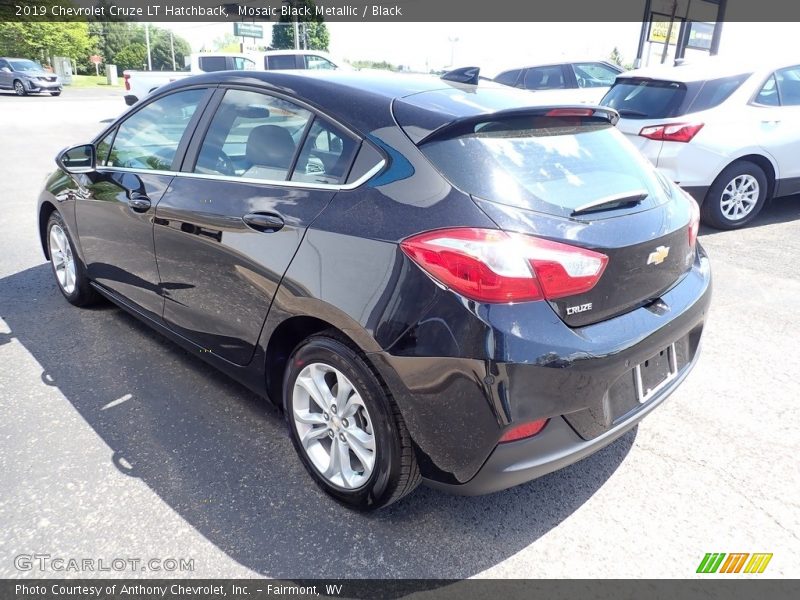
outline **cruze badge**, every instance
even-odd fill
[[[565,308],[567,315],[571,315],[587,311],[592,309],[592,303],[588,303],[580,305]]]
[[[657,265],[662,263],[667,257],[669,253],[670,248],[663,246],[658,246],[654,251],[649,254],[647,261],[647,266],[652,264]]]

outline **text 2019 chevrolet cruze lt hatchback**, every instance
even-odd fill
[[[88,144],[63,151],[39,201],[41,241],[63,296],[77,306],[103,295],[284,409],[296,451],[316,483],[340,501],[362,510],[384,506],[411,492],[420,481],[461,494],[481,494],[517,485],[581,459],[622,435],[670,394],[694,366],[710,298],[709,261],[697,241],[698,209],[693,200],[655,171],[614,126],[618,114],[600,107],[531,107],[528,93],[500,86],[354,72],[225,72],[198,76],[167,85],[131,109]]]

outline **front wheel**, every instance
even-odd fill
[[[747,161],[737,161],[722,171],[709,189],[702,206],[703,221],[718,229],[730,230],[740,228],[751,222],[762,209],[767,197],[768,183],[764,170],[754,163]]]
[[[360,354],[333,332],[312,336],[299,345],[289,359],[284,379],[284,407],[293,443],[307,471],[321,488],[342,503],[359,510],[372,510],[389,505],[412,491],[421,481],[409,435],[397,406]]]
[[[100,296],[90,285],[83,265],[77,256],[66,226],[59,212],[53,212],[48,220],[46,234],[47,234],[48,250],[52,268],[59,290],[70,303],[77,306],[87,306],[97,301]]]
[[[60,96],[62,92],[60,91],[53,91],[55,92],[50,92],[50,95],[55,97]]]
[[[13,86],[14,86],[14,90],[17,96],[26,96],[27,92],[22,81],[19,80],[15,80]]]

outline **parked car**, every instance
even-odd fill
[[[162,85],[200,73],[230,70],[251,70],[257,67],[254,57],[245,54],[229,53],[198,53],[188,56],[188,63],[182,71],[154,71],[124,70],[123,75],[125,89],[128,93],[123,98],[129,107]]]
[[[262,53],[258,56],[259,64],[258,68],[266,70],[292,70],[296,69],[309,70],[329,70],[342,69],[351,70],[350,65],[344,61],[335,58],[326,52],[311,50],[275,50]]]
[[[452,83],[428,76],[328,71],[211,73],[164,85],[111,124],[90,143],[63,150],[38,202],[39,235],[61,294],[78,307],[104,296],[283,409],[299,458],[317,484],[340,501],[361,510],[382,507],[411,492],[420,481],[460,494],[483,494],[523,483],[576,461],[613,442],[664,401],[695,366],[712,286],[708,260],[697,240],[699,219],[696,203],[632,148],[614,126],[616,112],[600,107],[533,107],[530,94],[490,83]]]
[[[693,64],[642,69],[620,75],[601,103],[618,111],[621,116],[618,126],[643,154],[669,178],[691,193],[701,205],[703,222],[720,229],[736,229],[753,221],[769,198],[800,193],[800,61],[774,61],[753,68],[742,63],[710,58]]]
[[[7,90],[12,90],[19,96],[25,96],[30,93],[41,93],[46,92],[53,96],[59,96],[62,91],[62,83],[59,77],[53,73],[46,71],[39,62],[22,58],[0,57],[0,89]]]
[[[583,61],[536,65],[503,71],[493,79],[499,83],[536,92],[537,102],[568,103],[582,103],[597,104],[614,82],[617,75],[624,71],[617,65],[604,61]]]

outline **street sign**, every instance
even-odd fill
[[[102,63],[102,57],[98,55],[92,55],[88,58],[92,64],[98,65]]]
[[[689,48],[701,50],[710,50],[714,29],[714,23],[700,22],[691,22],[690,27],[689,36],[687,46]]]
[[[238,37],[245,37],[263,39],[263,26],[258,24],[242,22],[234,22],[234,35]]]
[[[651,23],[648,41],[663,44],[666,42],[670,24],[670,20],[653,20]],[[672,23],[672,29],[670,33],[669,43],[673,45],[677,43],[680,26],[679,22]]]

